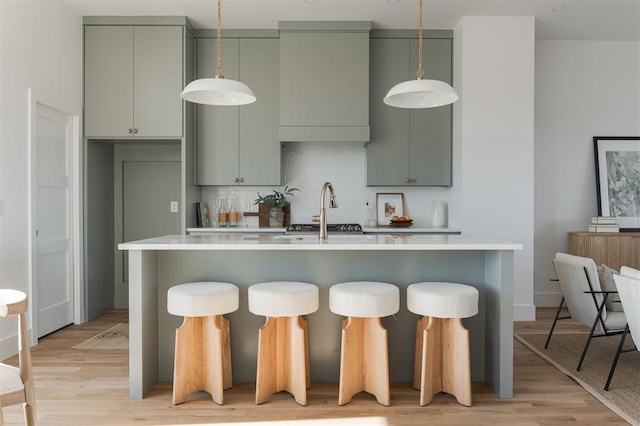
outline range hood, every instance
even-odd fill
[[[279,137],[281,142],[294,142],[353,141],[366,142],[370,141],[369,116],[369,35],[371,28],[371,21],[279,21],[280,41],[280,115]]]

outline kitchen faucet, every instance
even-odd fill
[[[338,206],[334,192],[334,188],[330,182],[325,182],[322,187],[321,194],[321,203],[320,214],[312,217],[312,222],[319,222],[320,226],[319,233],[319,240],[327,240],[327,224],[325,203],[325,199],[326,189],[329,188],[330,193],[329,208],[337,208]]]

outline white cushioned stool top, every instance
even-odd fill
[[[238,287],[232,284],[224,282],[194,282],[176,285],[170,288],[167,295],[167,309],[170,314],[189,317],[194,317],[220,315],[236,311],[239,306],[239,291]]]
[[[345,316],[366,318],[371,317],[383,317],[392,315],[398,312],[399,308],[399,288],[392,284],[379,282],[363,281],[334,284],[330,289],[329,297],[330,301],[330,310],[334,313]]]
[[[287,281],[277,281],[273,282],[260,283],[250,286],[248,290],[248,299],[249,311],[256,315],[272,317],[285,317],[305,315],[317,311],[319,304],[319,290],[317,286],[313,284],[303,282]]]
[[[457,283],[439,282],[425,282],[412,284],[407,289],[407,307],[409,311],[425,316],[431,316],[441,318],[465,318],[473,316],[478,313],[478,303],[479,293],[477,289],[471,286]]]

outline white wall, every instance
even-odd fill
[[[534,19],[530,17],[463,17],[455,28],[455,87],[461,92],[461,99],[455,106],[455,147],[457,151],[455,169],[460,176],[461,185],[456,188],[456,210],[462,214],[461,223],[465,235],[471,237],[482,236],[522,243],[525,249],[516,252],[514,270],[514,320],[530,320],[535,318],[535,308],[533,304],[533,264],[534,116],[534,56],[535,36]]]
[[[536,52],[535,200],[535,303],[539,306],[556,306],[561,297],[556,284],[548,281],[555,276],[551,260],[555,253],[567,250],[567,231],[585,231],[591,216],[597,215],[597,204],[593,136],[640,136],[640,42],[588,41],[537,41]]]
[[[82,19],[60,1],[4,1],[0,2],[0,74],[1,110],[0,149],[2,153],[0,168],[0,191],[3,210],[0,220],[2,235],[0,243],[0,286],[23,290],[30,296],[28,285],[28,243],[29,239],[27,222],[28,212],[28,89],[32,88],[39,95],[53,101],[66,110],[79,110],[82,106],[81,52],[82,46]],[[0,340],[15,331],[15,327],[1,326],[0,331]]]

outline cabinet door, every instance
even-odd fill
[[[398,83],[415,77],[415,70],[412,78],[410,56],[410,41],[406,39],[370,39],[371,52],[370,97],[371,101],[370,110],[371,140],[367,146],[367,184],[375,186],[390,185],[405,185],[409,175],[409,110],[391,107],[383,103],[383,99],[389,89]]]
[[[198,185],[235,185],[239,174],[238,167],[239,141],[238,116],[240,107],[234,106],[222,106],[198,105]],[[198,40],[198,78],[213,78],[215,74],[217,48],[215,39],[204,38]],[[238,39],[222,39],[223,65],[223,75],[234,80],[238,80]]]
[[[183,100],[179,96],[183,88],[183,36],[184,28],[180,26],[135,26],[134,31],[134,86],[134,108],[133,115],[136,132],[134,136],[155,137],[182,137]]]
[[[108,136],[121,137],[132,136],[129,132],[133,127],[133,26],[86,26],[84,30],[85,43],[84,50],[84,79],[85,101],[84,132],[87,137],[103,137]]]
[[[410,176],[413,180],[411,185],[446,186],[451,186],[452,142],[452,105],[442,106],[443,107],[410,110]],[[423,65],[425,72],[425,78],[439,80],[451,84],[452,72],[452,39],[425,39],[423,43]],[[418,70],[417,54],[418,50],[418,40],[411,40],[411,69]]]
[[[278,135],[279,73],[279,43],[277,39],[263,39],[241,39],[239,44],[240,52],[240,80],[253,90],[257,98],[255,103],[241,107],[239,114],[239,175],[245,185],[281,185],[281,146]]]

